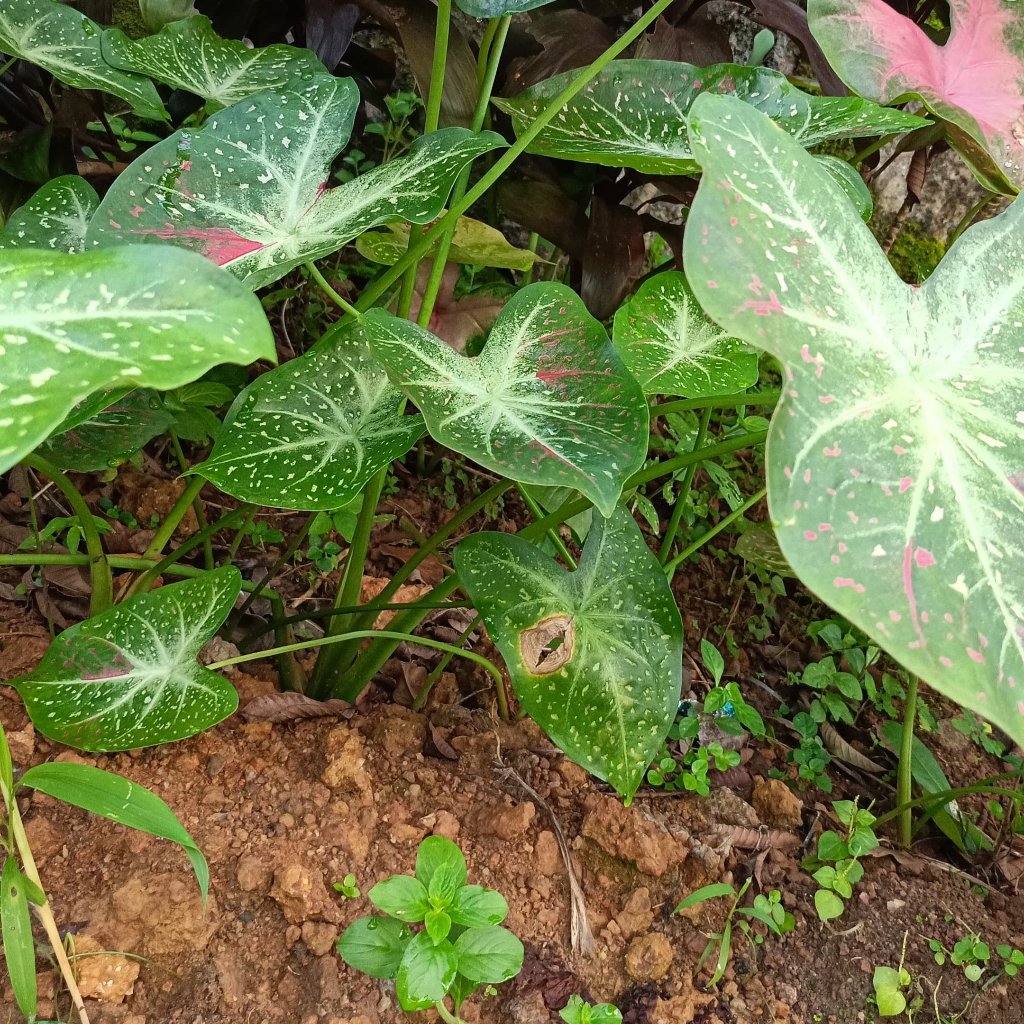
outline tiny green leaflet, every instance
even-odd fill
[[[84,252],[87,226],[99,203],[97,192],[85,179],[77,175],[64,175],[52,179],[45,184],[22,206],[13,212],[0,231],[0,249],[36,248],[68,253]]]
[[[239,698],[228,680],[196,663],[197,655],[227,617],[241,589],[241,575],[235,567],[227,566],[131,599],[95,617],[70,627],[57,637],[33,672],[13,681],[37,729],[47,737],[81,749],[110,751],[143,747],[187,737],[208,728],[234,712]]]
[[[34,941],[29,910],[28,881],[20,871],[16,857],[9,853],[5,858],[0,879],[0,935],[2,939],[5,959],[16,1002],[23,1015],[28,1019],[34,1019],[37,1002],[37,988]]]
[[[615,508],[625,479],[642,465],[647,449],[648,410],[641,389],[623,365],[601,324],[591,316],[573,290],[556,283],[537,283],[520,290],[502,310],[479,357],[462,357],[429,331],[377,309],[365,317],[371,349],[396,384],[417,404],[434,439],[492,470],[525,483],[575,487],[607,515]]]
[[[455,550],[455,566],[464,586],[503,657],[522,706],[569,757],[631,799],[675,718],[681,686],[682,622],[664,573],[628,511],[619,508],[609,520],[594,518],[576,572],[567,572],[521,537],[482,532],[463,539]]]
[[[422,416],[402,415],[403,397],[368,350],[363,326],[357,322],[332,328],[308,353],[258,377],[233,403],[209,459],[196,470],[227,493],[249,503],[310,511],[337,509],[353,501],[373,474],[410,450],[424,432]]]
[[[761,113],[731,97],[703,96],[694,104],[689,128],[704,171],[685,234],[687,279],[710,316],[741,338],[772,353],[785,365],[786,385],[771,424],[767,454],[769,503],[782,553],[806,585],[930,685],[1024,741],[1024,583],[1019,525],[1024,506],[1024,201],[963,233],[922,288],[900,282],[871,233],[812,157]]]

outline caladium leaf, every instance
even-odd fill
[[[368,350],[363,328],[358,324],[333,328],[310,352],[262,376],[241,393],[230,411],[209,459],[197,470],[223,490],[245,502],[309,511],[338,509],[356,498],[368,480],[380,469],[406,453],[424,433],[422,416],[402,415],[403,397]]]
[[[482,19],[489,19],[526,12],[549,4],[554,0],[456,0],[456,5],[466,13],[474,17]]]
[[[326,190],[331,164],[349,137],[359,97],[352,81],[318,75],[299,90],[260,93],[211,117],[199,131],[181,130],[150,149],[117,178],[89,227],[88,243],[108,246],[133,241],[173,243],[198,251],[255,289],[268,285],[302,263],[328,255],[372,227],[401,218],[422,224],[437,217],[457,176],[467,163],[504,142],[498,135],[450,128],[419,138],[405,157],[388,163],[344,185]]]
[[[30,249],[0,251],[0,354],[4,369],[0,390],[0,473],[5,471],[44,440],[79,401],[102,389],[125,384],[167,389],[185,385],[219,363],[277,358],[272,333],[259,301],[231,278],[191,252],[124,245],[116,249],[72,255]]]
[[[952,30],[945,45],[936,44],[912,21],[881,0],[809,0],[808,14],[811,31],[842,80],[857,93],[887,103],[919,98],[928,109],[954,126],[952,137],[975,163],[972,142],[989,153],[1002,175],[1020,189],[1024,184],[1024,34],[1021,30],[1021,9],[1016,0],[953,0],[949,5]]]
[[[84,473],[108,469],[130,458],[152,439],[166,431],[175,421],[175,414],[165,407],[156,393],[149,389],[140,388],[131,391],[67,430],[55,433],[41,447],[42,454],[63,469]]]
[[[263,90],[282,89],[293,79],[317,74],[326,75],[326,70],[311,51],[281,44],[252,49],[239,40],[222,38],[214,32],[209,18],[197,15],[167,23],[158,33],[134,41],[118,29],[109,30],[103,38],[103,54],[112,66],[147,76],[160,82],[202,97],[220,107],[229,106]]]
[[[198,664],[196,657],[226,618],[240,592],[241,575],[230,565],[129,600],[100,615],[69,628],[56,638],[33,673],[14,681],[36,728],[49,738],[81,749],[111,751],[148,746],[190,736],[219,722],[235,710],[239,698],[228,680]]]
[[[22,206],[12,213],[0,232],[0,249],[23,248],[38,248],[70,253],[84,252],[86,232],[89,220],[98,206],[99,200],[94,188],[83,178],[76,175],[66,175],[52,179],[44,185]]]
[[[55,0],[5,0],[0,6],[0,51],[44,68],[60,81],[76,88],[101,90],[127,100],[139,116],[164,120],[167,115],[156,89],[148,77],[117,69],[108,64],[102,53],[103,30],[94,22],[73,8]]]
[[[963,234],[922,288],[901,283],[869,231],[821,167],[759,113],[731,98],[705,97],[694,106],[690,129],[705,171],[687,228],[685,256],[688,278],[703,306],[727,329],[780,358],[788,379],[768,440],[769,505],[783,554],[805,584],[936,689],[998,724],[1019,742],[1024,741],[1024,595],[1019,524],[1024,513],[1024,272],[1024,202]]]
[[[539,283],[520,290],[503,308],[480,355],[472,359],[458,354],[428,331],[377,309],[365,317],[372,351],[424,415],[429,432],[437,441],[512,479],[530,483],[575,487],[608,516],[615,508],[625,479],[643,464],[647,445],[648,413],[642,390],[623,365],[600,323],[592,318],[573,291],[559,284]]]
[[[698,397],[736,394],[757,382],[758,376],[758,355],[742,342],[730,336],[706,316],[682,273],[666,272],[649,279],[616,314],[613,333],[614,343],[627,367],[648,394],[664,394]]]
[[[526,710],[566,755],[631,799],[675,718],[680,693],[682,656],[682,622],[665,574],[628,511],[619,508],[609,520],[595,517],[576,571],[568,573],[521,537],[484,532],[466,537],[455,550],[455,565],[462,582],[507,665],[517,696]]]
[[[563,108],[563,112],[550,123],[530,146],[529,152],[576,161],[631,168],[653,174],[699,174],[686,132],[686,120],[691,104],[702,92],[731,93],[767,114],[807,148],[830,139],[894,133],[912,130],[928,123],[924,119],[862,99],[813,96],[794,87],[782,74],[762,67],[722,64],[701,68],[675,61],[615,60]],[[511,115],[517,136],[532,124],[539,112],[579,74],[574,70],[541,82],[511,99],[494,99],[496,105]]]

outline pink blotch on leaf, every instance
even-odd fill
[[[768,316],[777,313],[785,312],[774,290],[769,293],[769,300],[745,300],[741,308],[753,311],[756,316]]]
[[[189,228],[179,229],[171,224],[158,228],[133,231],[129,234],[157,237],[170,242],[193,241],[199,243],[196,247],[210,260],[220,266],[241,258],[250,253],[264,248],[264,243],[244,238],[228,228]]]
[[[945,656],[940,656],[939,660],[942,665],[947,668],[952,667],[952,661],[949,657]]]
[[[858,583],[852,578],[836,577],[834,580],[834,586],[838,588],[850,588],[859,593],[863,593],[865,589],[864,585]]]
[[[919,547],[914,552],[914,561],[917,567],[922,569],[930,567],[936,563],[936,560],[929,550]]]
[[[899,486],[899,491],[901,494],[906,492],[912,485],[913,482],[911,477],[905,477],[901,479]]]
[[[838,457],[841,453],[841,447],[838,442],[832,447],[824,447],[822,450],[823,454],[828,457]]]
[[[979,651],[973,648],[967,648],[966,651],[970,658],[977,663],[984,664],[984,655]]]
[[[804,538],[809,541],[813,541],[817,540],[818,536],[815,532],[811,530],[804,531]]]

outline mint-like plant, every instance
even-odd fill
[[[466,862],[460,848],[444,837],[432,836],[422,842],[417,853],[415,876],[395,875],[375,885],[367,896],[386,916],[362,917],[349,926],[338,941],[338,953],[352,967],[372,977],[396,980],[396,991],[401,1008],[410,1012],[434,1007],[446,1022],[458,1021],[444,1003],[450,996],[457,1015],[463,1002],[483,985],[497,985],[517,975],[522,967],[524,949],[518,938],[499,924],[508,914],[508,905],[499,892],[469,883]],[[409,925],[422,925],[422,930],[413,930]]]

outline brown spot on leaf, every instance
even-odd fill
[[[522,632],[520,638],[520,652],[525,666],[533,675],[547,675],[558,671],[568,663],[573,655],[575,644],[575,629],[574,620],[569,616],[562,613],[548,617]]]

